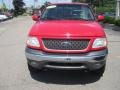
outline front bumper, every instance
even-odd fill
[[[25,52],[27,60],[28,60],[28,64],[35,68],[46,68],[61,69],[84,69],[95,70],[100,68],[105,65],[106,61],[106,56],[107,58],[108,51],[107,49],[99,51],[95,51],[83,54],[62,54],[50,53],[46,53],[42,51],[32,49],[28,48],[26,48]]]

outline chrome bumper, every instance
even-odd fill
[[[106,49],[104,50],[91,52],[83,54],[62,54],[46,53],[41,51],[35,50],[28,48],[27,47],[25,51],[26,57],[27,59],[29,64],[34,67],[37,68],[47,68],[62,69],[83,69],[87,68],[91,70],[99,69],[100,68],[106,63],[106,59],[108,52],[108,50]],[[83,65],[77,66],[79,65],[75,66],[66,66],[58,65],[59,64],[62,63],[66,64],[73,63],[79,63]],[[52,63],[57,63],[57,65],[54,64],[55,65],[50,65],[49,62]]]

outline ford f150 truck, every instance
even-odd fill
[[[105,33],[103,29],[99,24],[98,22],[104,20],[104,16],[98,15],[100,16],[95,17],[93,12],[89,5],[88,4],[80,3],[60,3],[58,4],[52,4],[46,7],[44,11],[41,16],[39,16],[33,15],[32,17],[35,22],[36,20],[36,22],[31,29],[28,36],[26,49],[25,52],[28,63],[28,66],[30,70],[35,70],[33,71],[39,70],[37,69],[42,70],[43,68],[56,69],[63,69],[63,70],[67,69],[72,69],[76,70],[81,69],[87,69],[93,72],[98,73],[103,73],[105,69],[107,55],[108,53],[107,45],[107,41]]]

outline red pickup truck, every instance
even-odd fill
[[[25,52],[28,63],[28,66],[30,70],[34,71],[41,70],[45,68],[54,69],[64,69],[62,70],[68,69],[72,70],[73,68],[74,70],[81,69],[87,69],[95,73],[99,74],[103,74],[105,69],[107,55],[108,53],[106,36],[104,30],[99,24],[98,22],[104,20],[104,16],[98,15],[100,16],[95,17],[93,12],[89,5],[88,4],[78,3],[62,3],[60,4],[52,4],[46,7],[44,11],[41,16],[39,16],[33,15],[32,17],[36,22],[31,29],[28,36],[26,49]]]

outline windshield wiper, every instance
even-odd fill
[[[53,17],[45,17],[40,19],[44,20],[63,20],[61,18]]]
[[[73,18],[69,17],[71,18],[67,18],[65,19],[76,20],[81,20],[90,21],[94,21],[92,19],[88,19],[80,18]]]

